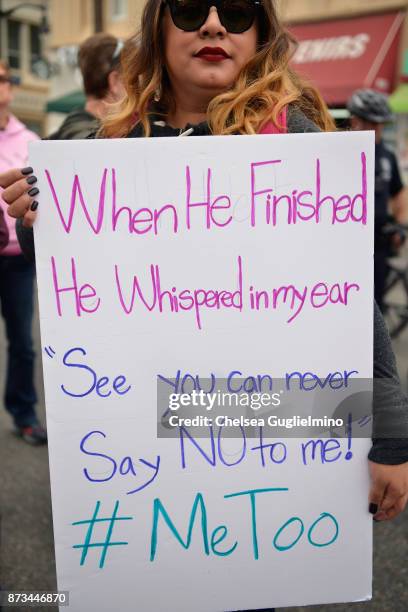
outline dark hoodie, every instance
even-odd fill
[[[84,139],[88,138],[90,134],[94,133],[99,128],[99,123],[95,116],[84,109],[77,109],[68,114],[64,121],[58,130],[49,136],[46,140],[61,140]]]

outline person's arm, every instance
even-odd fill
[[[390,204],[391,212],[397,223],[402,224],[406,224],[408,220],[408,192],[406,188],[402,188],[391,200]]]
[[[9,240],[9,234],[7,225],[4,217],[4,213],[2,208],[0,206],[0,251],[5,248],[8,244]]]
[[[408,397],[402,390],[389,334],[383,317],[376,303],[374,304],[374,396],[373,415],[374,419],[373,438],[373,447],[370,452],[369,459],[376,462],[389,465],[394,465],[408,462]]]
[[[397,371],[395,357],[392,349],[391,342],[385,323],[376,303],[374,309],[374,401],[373,412],[374,422],[373,445],[368,456],[370,461],[371,487],[369,499],[370,503],[370,509],[376,520],[388,520],[394,518],[405,509],[408,499],[408,399],[402,390]]]
[[[395,359],[388,332],[378,306],[374,302],[374,380],[386,381],[386,385],[381,389],[387,393],[386,402],[382,393],[382,401],[374,403],[374,431],[373,444],[368,457],[369,461],[371,479],[370,500],[370,510],[377,520],[387,520],[395,517],[404,509],[408,499],[408,399],[402,391],[397,371]],[[297,108],[290,105],[288,116],[288,133],[295,133],[320,132],[319,128],[315,125]],[[395,157],[395,164],[398,174],[394,173],[394,180],[391,193],[395,197],[403,187]],[[386,423],[387,431],[399,432],[393,437],[381,437],[382,423]]]

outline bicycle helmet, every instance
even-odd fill
[[[370,89],[362,89],[354,92],[353,94],[347,103],[347,108],[351,114],[373,123],[385,123],[391,121],[393,117],[389,104],[385,95]]]

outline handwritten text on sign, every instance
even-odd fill
[[[368,379],[372,373],[372,316],[373,140],[370,134],[320,134],[308,135],[37,143],[31,147],[31,161],[39,178],[41,205],[35,236],[42,333],[55,536],[59,587],[70,590],[72,610],[124,610],[206,612],[356,600],[371,596],[371,523],[367,511],[366,440],[342,438],[298,439],[266,438],[262,428],[250,439],[241,428],[235,437],[225,436],[225,426],[209,426],[207,438],[196,439],[187,428],[181,428],[177,439],[156,439],[156,378],[199,391],[202,377],[242,377],[246,390],[260,392],[279,377],[317,378],[346,382],[345,374]]]

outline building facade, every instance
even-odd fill
[[[52,49],[63,47],[77,46],[87,37],[97,31],[105,31],[123,39],[133,34],[140,22],[140,17],[144,4],[144,0],[50,0],[50,18],[52,25],[52,29],[49,42]]]
[[[387,93],[397,120],[386,130],[386,137],[398,150],[402,170],[408,183],[408,0],[278,0],[280,14],[300,43],[294,57],[295,68],[318,87],[327,103],[333,107],[344,108],[348,98],[355,89],[369,87]]]
[[[134,34],[140,22],[140,18],[144,3],[144,0],[50,0],[50,19],[52,26],[49,41],[49,57],[54,70],[54,74],[51,83],[50,100],[47,106],[48,112],[48,133],[56,130],[61,123],[65,115],[58,111],[68,112],[71,107],[76,105],[81,87],[81,80],[76,65],[78,47],[84,40],[95,32],[104,31],[114,35],[121,39],[125,39]]]
[[[408,0],[275,0],[282,18],[301,43],[294,60],[296,68],[317,84],[330,106],[344,106],[348,93],[358,86],[372,86],[391,94],[397,89],[400,82],[408,77],[408,62],[404,63],[408,46]],[[33,4],[43,5],[47,7],[51,30],[45,38],[39,31],[41,12],[28,8],[20,8],[9,17],[0,19],[0,43],[1,55],[9,59],[15,75],[22,80],[16,89],[15,110],[19,117],[44,133],[56,128],[64,117],[47,111],[46,101],[59,100],[66,96],[76,102],[81,85],[76,68],[77,46],[87,37],[97,31],[107,31],[123,39],[134,33],[140,21],[144,0],[34,0]],[[32,71],[36,56],[42,56],[44,47],[48,47],[46,55],[52,68],[51,78],[41,78],[41,71]],[[0,11],[23,4],[17,0],[0,0]],[[56,106],[51,103],[48,110],[52,111]]]
[[[333,106],[344,106],[348,94],[358,86],[370,86],[390,94],[396,89],[404,68],[404,53],[408,47],[408,0],[276,0],[278,12],[300,42],[294,61],[296,68],[317,85],[328,103]],[[57,64],[71,63],[78,44],[93,32],[101,30],[107,31],[121,38],[125,38],[136,31],[145,0],[50,0],[52,31],[49,42],[52,50],[57,54]],[[63,91],[67,71],[61,70],[62,80],[54,79],[53,93],[57,95]]]
[[[43,30],[48,0],[35,0],[29,3],[32,6],[24,6],[24,3],[14,0],[0,0],[0,57],[9,63],[16,85],[14,91],[13,112],[32,129],[41,135],[46,131],[46,117],[45,108],[49,93],[48,65],[44,58],[44,49],[47,43],[47,35]]]
[[[281,15],[300,43],[294,58],[294,63],[298,71],[304,74],[317,85],[330,105],[343,106],[351,92],[358,87],[372,87],[387,94],[392,94],[400,81],[404,76],[404,60],[408,42],[408,0],[307,0],[277,0]]]

